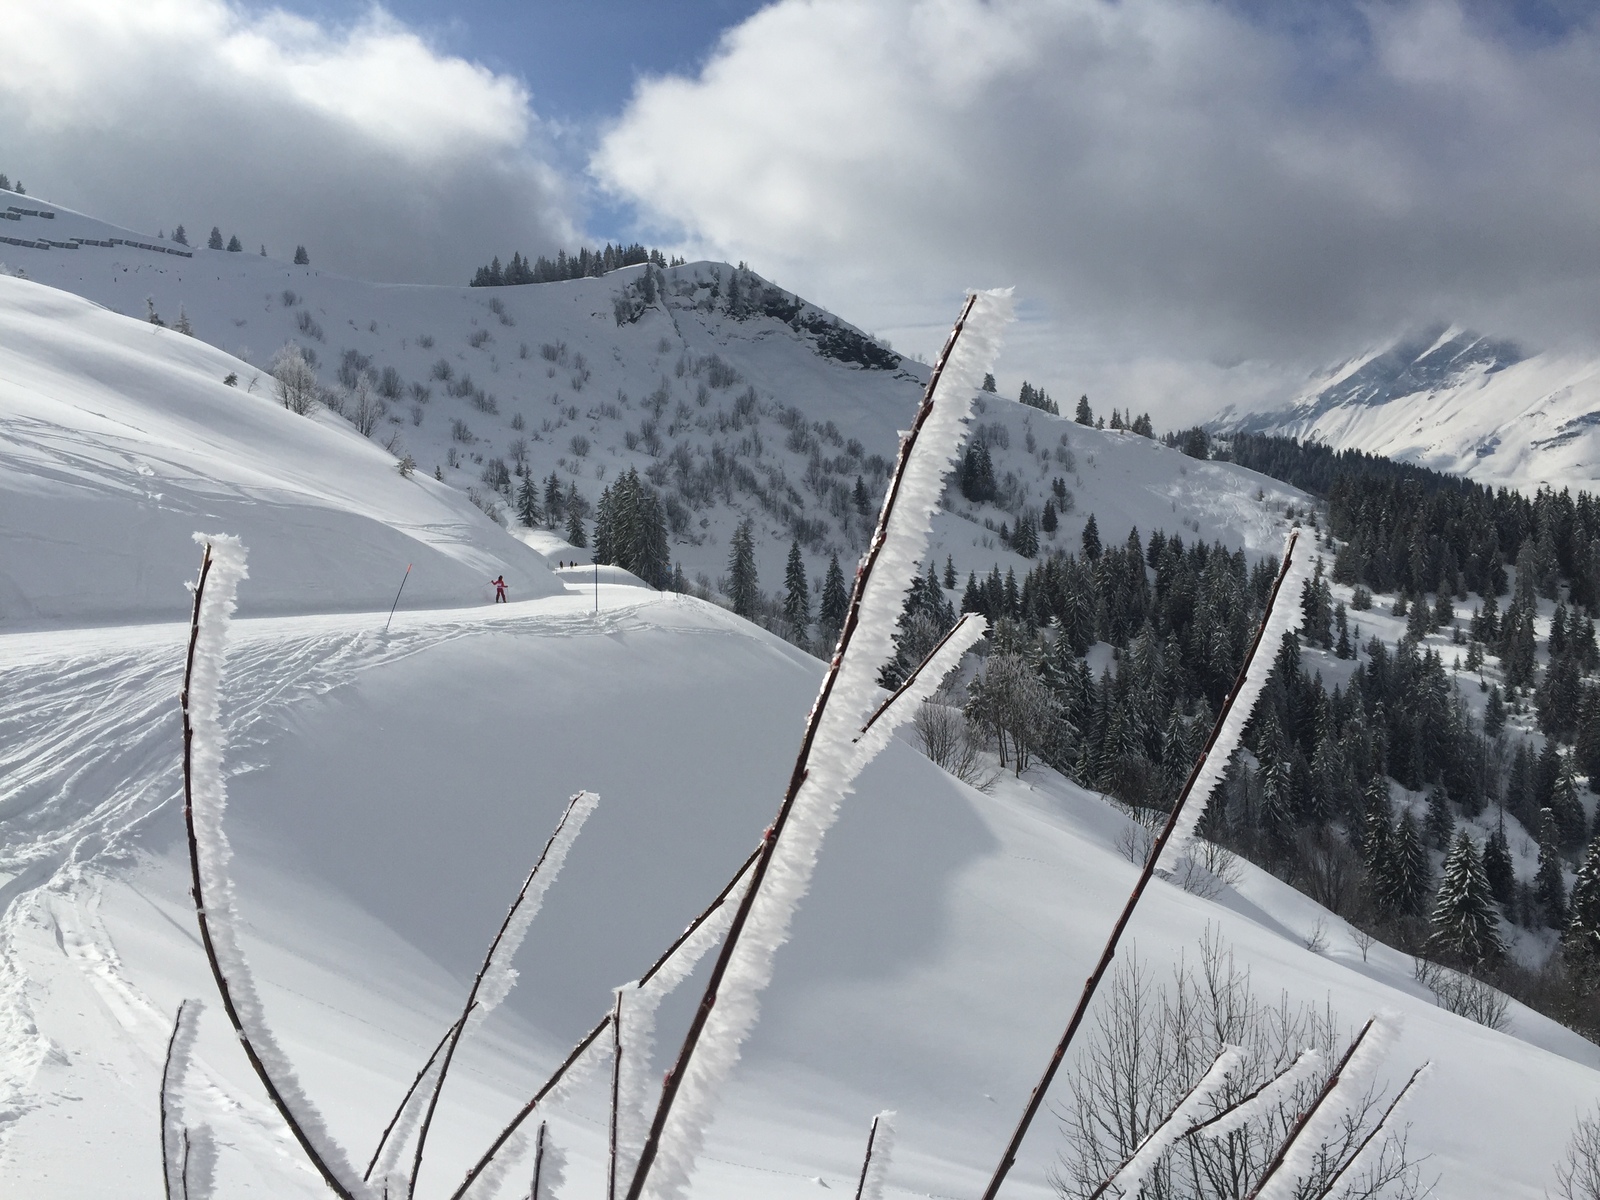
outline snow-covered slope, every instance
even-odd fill
[[[584,594],[472,611],[401,614],[387,640],[356,616],[241,621],[228,687],[244,772],[231,785],[249,946],[279,1030],[337,1130],[362,1156],[451,1011],[497,918],[570,792],[590,786],[603,797],[523,950],[523,980],[448,1099],[438,1167],[422,1189],[433,1196],[562,1052],[725,879],[770,819],[821,665],[722,611],[691,599],[602,586],[599,617]],[[831,838],[692,1194],[705,1197],[798,1196],[850,1185],[871,1113],[898,1108],[900,1136],[889,1194],[975,1195],[1135,872],[1115,845],[1123,824],[1098,798],[1052,778],[974,793],[899,744],[869,771]],[[176,792],[173,687],[183,627],[10,636],[1,725],[29,768],[10,776],[4,870],[17,871],[4,923],[5,1177],[28,1196],[158,1195],[153,1106],[169,1018],[181,996],[212,994],[187,907]],[[1248,869],[1239,887],[1212,902],[1157,882],[1131,933],[1149,963],[1173,962],[1211,926],[1233,945],[1261,990],[1334,1006],[1347,1022],[1388,1007],[1407,1017],[1391,1075],[1429,1058],[1438,1071],[1411,1111],[1413,1147],[1464,1194],[1537,1198],[1575,1110],[1592,1097],[1600,1051],[1520,1007],[1503,1035],[1444,1013],[1411,978],[1409,959],[1377,947],[1367,963],[1343,925],[1264,874]],[[213,1012],[200,1043],[207,1111],[223,1140],[220,1195],[318,1196]],[[572,1195],[593,1194],[604,1166],[603,1074],[551,1116],[574,1157]],[[1045,1197],[1043,1173],[1060,1143],[1044,1121],[1007,1195]],[[117,703],[89,705],[84,691],[109,672],[118,680]],[[665,1014],[664,1047],[687,1016],[680,1002]],[[1328,924],[1322,953],[1304,947],[1320,919]]]
[[[234,529],[260,546],[258,591],[244,600],[245,610],[259,613],[388,607],[409,564],[414,565],[402,599],[409,605],[451,603],[492,595],[487,582],[503,572],[516,595],[537,596],[560,590],[540,557],[500,529],[456,491],[418,473],[402,479],[393,458],[330,414],[296,417],[265,392],[223,385],[225,375],[248,372],[247,365],[195,339],[116,315],[65,292],[0,276],[0,628],[54,623],[171,619],[182,615],[188,601],[179,583],[196,561],[188,536],[197,527]]]
[[[1322,442],[1336,449],[1356,449],[1468,477],[1487,484],[1532,490],[1544,485],[1591,489],[1600,477],[1600,361],[1578,355],[1552,353],[1526,354],[1513,345],[1456,328],[1432,329],[1354,359],[1310,385],[1282,409],[1248,414],[1227,410],[1214,422],[1218,429],[1273,433]]]
[[[541,481],[553,471],[593,505],[603,488],[633,466],[670,501],[672,558],[713,585],[727,570],[729,539],[740,518],[754,517],[761,587],[779,590],[790,540],[799,537],[815,585],[832,551],[847,565],[864,547],[888,466],[928,374],[924,365],[890,354],[832,315],[727,264],[697,263],[667,271],[665,293],[633,322],[618,325],[614,301],[642,275],[640,266],[566,283],[478,289],[375,285],[252,254],[194,249],[190,258],[126,244],[158,242],[30,197],[22,203],[57,215],[0,223],[0,234],[122,244],[0,248],[0,258],[35,279],[144,322],[149,302],[169,326],[184,314],[198,338],[256,366],[212,364],[215,380],[236,369],[241,390],[271,394],[270,362],[292,340],[316,357],[321,383],[335,392],[362,376],[378,382],[389,367],[397,390],[371,440],[414,455],[420,472],[510,508],[483,480],[495,459],[514,469],[520,457]],[[997,477],[1014,474],[1016,504],[1041,510],[1053,478],[1092,494],[1102,538],[1178,524],[1180,508],[1201,535],[1262,552],[1276,544],[1272,512],[1304,498],[1280,484],[1227,465],[1197,464],[1135,435],[1096,430],[990,395],[976,420],[989,430]],[[960,573],[1026,565],[994,536],[1016,513],[955,498],[934,529],[935,558],[953,557]],[[736,274],[747,300],[754,285],[771,297],[771,312],[728,309]],[[1058,544],[1074,548],[1091,507],[1080,503],[1057,532]],[[874,498],[865,516],[850,501],[858,475]],[[169,329],[152,334],[152,344],[176,340]]]
[[[571,557],[548,534],[517,541],[428,475],[431,449],[501,456],[519,434],[536,471],[561,470],[592,496],[620,470],[668,459],[674,438],[696,462],[739,453],[771,501],[780,470],[842,549],[859,528],[805,482],[804,430],[822,458],[888,456],[921,386],[918,369],[865,370],[818,354],[816,338],[776,318],[729,319],[724,308],[667,305],[619,327],[610,308],[619,278],[487,292],[376,288],[242,255],[5,248],[36,279],[58,269],[92,298],[140,279],[122,316],[36,284],[0,279],[0,565],[27,606],[0,634],[0,1191],[33,1197],[160,1196],[156,1095],[171,1016],[181,998],[214,996],[194,929],[181,836],[176,695],[187,626],[172,620],[197,560],[192,528],[240,532],[252,553],[224,691],[244,935],[273,1024],[334,1129],[360,1161],[456,1007],[484,945],[566,798],[581,786],[602,797],[523,949],[519,987],[462,1051],[418,1196],[436,1196],[584,1029],[722,884],[771,820],[822,665],[713,604],[641,588],[624,573],[546,572],[540,556]],[[1130,827],[1099,798],[1042,771],[979,794],[897,742],[862,778],[833,831],[694,1181],[697,1198],[800,1197],[853,1186],[871,1114],[899,1110],[889,1197],[978,1193],[1135,873],[1119,846]],[[1406,1017],[1388,1082],[1427,1058],[1437,1069],[1408,1111],[1412,1145],[1453,1194],[1541,1197],[1573,1119],[1600,1084],[1600,1050],[1518,1005],[1500,1033],[1441,1011],[1401,954],[1361,948],[1341,921],[1250,867],[1211,900],[1156,881],[1131,932],[1158,974],[1212,929],[1232,945],[1260,992],[1333,1007],[1347,1026],[1383,1008]],[[1077,500],[1056,538],[1073,546],[1089,512],[1108,541],[1159,526],[1265,554],[1282,543],[1285,506],[1305,497],[1229,464],[1195,462],[1131,434],[1087,430],[994,396],[977,417],[1004,473],[1036,495],[1061,475]],[[162,281],[156,306],[172,321],[180,303],[205,339],[265,328],[274,341],[316,295],[327,349],[371,335],[414,382],[430,356],[401,360],[424,331],[479,379],[522,379],[490,415],[436,385],[419,425],[396,425],[424,469],[403,480],[392,456],[330,414],[299,418],[262,397],[241,360],[136,318]],[[191,1109],[217,1130],[220,1196],[325,1195],[272,1114],[214,1006],[203,1020]],[[756,492],[736,488],[705,503],[673,546],[691,569],[717,570],[738,513],[760,512],[777,547],[761,564],[770,588],[788,536]],[[551,1108],[553,1132],[573,1158],[566,1196],[599,1194],[606,1150],[602,1077]],[[953,499],[936,524],[934,554],[966,569],[1025,562],[994,544],[1002,512]],[[1060,1133],[1040,1122],[1005,1195],[1044,1199]],[[396,563],[433,563],[417,604],[382,632]],[[666,380],[659,456],[627,445],[649,390]],[[688,995],[664,1009],[660,1047],[682,1035]],[[516,602],[489,606],[482,581],[504,569]],[[708,387],[712,352],[742,377],[728,389]],[[531,357],[473,358],[525,335]],[[450,419],[471,420],[477,442],[449,442]],[[735,396],[750,385],[758,397],[737,430]],[[50,577],[78,569],[76,596]],[[565,365],[536,348],[565,341]],[[667,432],[681,402],[689,425]]]

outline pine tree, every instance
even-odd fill
[[[186,246],[189,244],[184,226],[180,223],[173,232],[172,239],[176,244]]]
[[[1088,517],[1081,536],[1084,557],[1093,562],[1098,561],[1102,551],[1102,547],[1095,515],[1091,513]]]
[[[1025,513],[1018,520],[1017,526],[1011,537],[1012,548],[1023,557],[1031,559],[1037,557],[1039,547],[1037,529],[1031,514]]]
[[[1514,895],[1516,882],[1513,861],[1505,831],[1502,811],[1501,818],[1495,830],[1491,832],[1485,844],[1483,855],[1484,870],[1495,900],[1504,905],[1511,905]]]
[[[530,473],[524,476],[517,495],[518,519],[523,526],[531,528],[542,522],[543,516],[539,508],[538,491]]]
[[[544,499],[547,518],[552,528],[565,514],[564,495],[557,475],[553,470],[544,483]]]
[[[1052,535],[1058,527],[1058,522],[1055,499],[1052,497],[1047,499],[1040,518],[1040,530],[1047,535]]]
[[[209,236],[207,244],[208,248],[212,250],[222,250],[224,247],[224,241],[219,227],[214,226]]]
[[[786,564],[784,612],[785,617],[796,637],[803,638],[811,619],[810,610],[809,586],[798,540],[793,540]]]
[[[1394,910],[1404,916],[1421,915],[1426,900],[1431,874],[1427,852],[1412,814],[1407,810],[1402,815],[1393,835],[1390,859],[1389,900]]]
[[[1444,873],[1431,915],[1433,946],[1469,966],[1497,959],[1504,953],[1492,894],[1477,847],[1464,829],[1458,834],[1444,865]]]
[[[731,541],[729,563],[729,598],[736,614],[748,618],[754,617],[759,598],[758,581],[754,553],[752,520],[747,518],[738,525]]]
[[[295,265],[309,265],[309,257],[304,245],[297,245],[293,261]]]
[[[1393,893],[1394,861],[1389,784],[1385,775],[1375,773],[1365,790],[1363,816],[1358,831],[1358,848],[1372,894],[1386,906]]]
[[[1425,827],[1428,841],[1434,848],[1442,852],[1448,849],[1454,831],[1455,821],[1445,789],[1437,786],[1430,790],[1427,800],[1428,810]]]
[[[237,235],[233,235],[229,240],[226,248],[228,252],[242,252],[242,244]]]
[[[192,325],[187,317],[185,308],[180,303],[180,309],[179,316],[175,322],[173,328],[180,333],[189,336],[193,336]]]
[[[1552,793],[1551,808],[1555,821],[1555,831],[1559,846],[1574,849],[1583,845],[1587,839],[1588,832],[1586,815],[1579,796],[1579,790],[1573,768],[1572,756],[1562,755],[1559,773]]]
[[[1544,922],[1557,929],[1565,927],[1567,913],[1567,900],[1562,860],[1558,849],[1556,825],[1553,814],[1548,808],[1542,811],[1538,833],[1539,847],[1538,866],[1534,882],[1534,887]]]
[[[849,599],[837,554],[832,554],[826,573],[819,604],[819,623],[827,641],[836,640],[845,620]]]
[[[585,548],[587,544],[587,538],[581,517],[576,507],[568,507],[565,536],[568,542],[575,548]]]
[[[1563,934],[1563,946],[1569,958],[1577,960],[1590,969],[1600,965],[1600,836],[1590,843],[1571,893],[1568,919]]]
[[[1075,412],[1075,422],[1081,425],[1090,426],[1094,425],[1094,418],[1086,394],[1080,396]]]
[[[858,475],[856,479],[852,494],[852,502],[858,514],[864,517],[870,513],[870,497],[863,480],[862,476]]]
[[[958,584],[958,579],[952,557],[948,555],[943,578],[943,587],[947,590],[954,590]]]

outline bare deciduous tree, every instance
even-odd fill
[[[969,685],[969,697],[965,711],[967,718],[989,732],[997,742],[1001,768],[1007,765],[1009,747],[1011,761],[1017,776],[1027,769],[1033,756],[1047,744],[1053,722],[1059,720],[1059,702],[1024,656],[1018,654],[1000,653],[990,655],[983,670]]]
[[[1582,1116],[1574,1131],[1564,1159],[1556,1168],[1557,1184],[1555,1193],[1559,1200],[1600,1200],[1600,1110]]]
[[[1194,1088],[1226,1045],[1245,1049],[1245,1063],[1209,1101],[1206,1117],[1229,1109],[1287,1069],[1308,1046],[1321,1051],[1325,1065],[1338,1059],[1339,1025],[1332,1011],[1294,1003],[1286,993],[1270,1003],[1257,996],[1229,949],[1208,930],[1195,963],[1178,962],[1169,981],[1159,980],[1134,954],[1121,959],[1108,981],[1070,1079],[1071,1098],[1058,1113],[1067,1141],[1051,1179],[1060,1196],[1084,1200],[1103,1185]],[[1220,1137],[1187,1137],[1174,1146],[1143,1179],[1143,1200],[1241,1200],[1250,1195],[1277,1149],[1292,1133],[1298,1116],[1327,1083],[1326,1068],[1286,1092],[1257,1117]],[[1357,1165],[1357,1175],[1340,1181],[1353,1196],[1413,1200],[1431,1191],[1408,1152],[1404,1133],[1384,1128],[1372,1157]],[[1386,1110],[1376,1089],[1355,1104],[1315,1156],[1316,1178],[1305,1180],[1299,1195],[1320,1196],[1378,1126]]]
[[[289,342],[280,350],[274,360],[272,373],[275,381],[275,395],[287,410],[302,415],[309,413],[316,402],[318,389],[316,373],[305,360],[298,345]]]

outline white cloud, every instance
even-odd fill
[[[276,10],[254,15],[219,0],[17,0],[7,5],[0,45],[0,127],[6,128],[4,169],[52,199],[149,232],[183,222],[192,233],[215,225],[283,256],[305,242],[320,266],[379,279],[460,283],[478,262],[517,249],[537,253],[574,239],[568,191],[543,154],[543,129],[522,83],[437,51],[378,8],[352,27],[337,29]]]
[[[1011,282],[1046,306],[1020,364],[1061,392],[1098,385],[1105,401],[1163,408],[1172,422],[1304,373],[1307,364],[1347,353],[1409,324],[1442,316],[1543,343],[1583,333],[1600,298],[1600,138],[1600,24],[1545,41],[1499,37],[1444,0],[1364,6],[1314,24],[1262,26],[1219,2],[1155,0],[782,0],[730,32],[696,78],[647,79],[599,146],[591,169],[661,232],[724,258],[739,259],[902,341],[953,304],[959,287]]]

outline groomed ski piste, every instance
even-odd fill
[[[243,940],[278,1040],[351,1158],[364,1162],[400,1096],[452,1020],[494,930],[574,792],[601,797],[520,949],[517,987],[461,1045],[416,1195],[442,1196],[550,1069],[728,879],[770,823],[824,664],[711,603],[561,571],[446,488],[397,474],[392,458],[333,418],[296,416],[216,383],[238,359],[31,283],[0,279],[0,548],[10,596],[0,644],[0,1170],[6,1195],[161,1197],[159,1085],[174,1012],[187,996],[207,1002],[188,1075],[186,1116],[214,1132],[217,1196],[326,1195],[266,1100],[217,1006],[190,905],[180,800],[178,695],[197,530],[238,534],[251,553],[223,678],[231,837]],[[853,1193],[873,1114],[897,1112],[885,1196],[975,1197],[981,1190],[1137,871],[1119,847],[1129,824],[1099,797],[1040,769],[978,793],[897,741],[864,773],[832,831],[688,1190],[709,1200]],[[1365,957],[1343,922],[1246,864],[1237,884],[1206,900],[1158,879],[1136,915],[1128,940],[1158,978],[1211,931],[1233,949],[1260,994],[1334,1008],[1346,1033],[1380,1011],[1403,1018],[1380,1075],[1393,1088],[1426,1059],[1434,1069],[1406,1109],[1411,1147],[1447,1196],[1543,1197],[1574,1120],[1600,1093],[1600,1049],[1514,1003],[1504,1033],[1449,1015],[1413,977],[1410,959],[1377,946]],[[1281,545],[1283,487],[1223,464],[1193,464],[1144,440],[1083,430],[1076,451],[1098,461],[1079,494],[1078,516],[1133,511],[1145,523],[1204,519],[1230,544],[1268,555]],[[603,1193],[607,1070],[599,1068],[549,1110],[550,1134],[568,1159],[563,1197]],[[1048,1115],[1039,1122],[1003,1194],[1044,1198],[1061,1137]],[[657,1034],[657,1077],[686,1023],[694,978],[664,1002]],[[432,563],[386,629],[384,618],[405,562]],[[504,571],[514,602],[492,605],[487,580]],[[527,1178],[511,1176],[498,1195],[526,1194]]]

